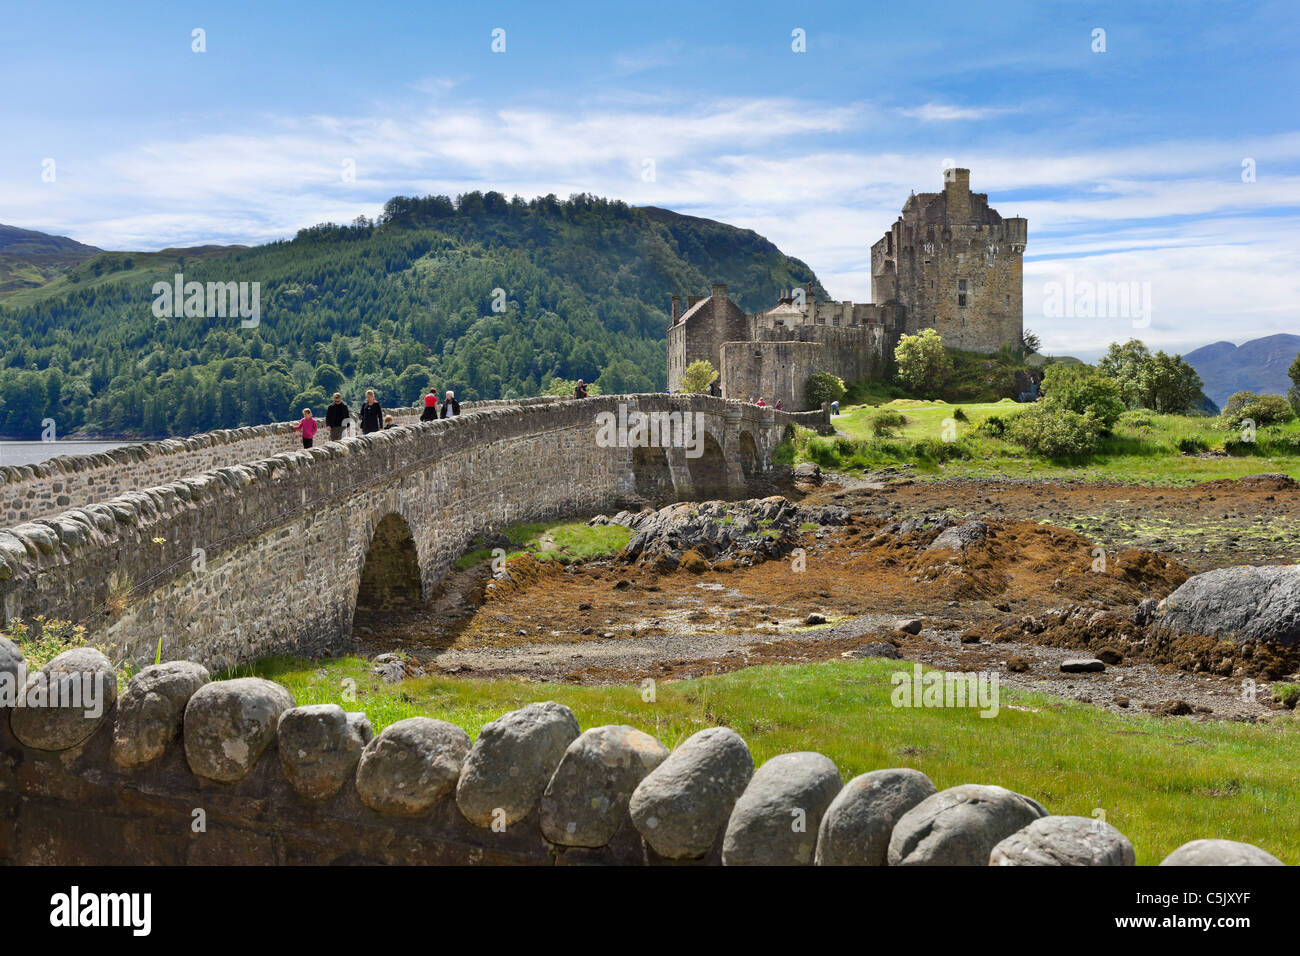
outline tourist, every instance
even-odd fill
[[[329,437],[331,441],[338,441],[342,439],[345,422],[350,421],[350,412],[348,407],[343,401],[341,393],[336,392],[333,397],[333,402],[327,409],[325,421],[329,431]]]
[[[310,449],[313,445],[313,440],[318,428],[318,421],[314,419],[310,408],[303,408],[303,417],[300,421],[292,425],[293,430],[301,432],[303,448]]]
[[[781,399],[777,399],[774,406],[776,410],[782,410],[783,405]]]
[[[721,398],[722,396],[722,391],[719,383],[716,381],[711,382],[708,389],[708,394],[714,397]]]
[[[367,390],[365,394],[365,403],[362,408],[360,416],[361,427],[363,434],[369,434],[381,430],[383,423],[383,407],[376,401],[374,390]]]
[[[384,416],[384,424],[383,426],[385,430],[390,429],[394,427],[394,420],[393,415],[389,414]]]
[[[420,419],[422,422],[435,420],[439,417],[438,412],[438,401],[436,393],[436,388],[430,387],[427,394],[424,398],[424,407]]]
[[[831,414],[834,415],[839,415],[839,404],[838,400],[830,402]]]
[[[576,384],[573,396],[576,399],[588,398],[588,390],[583,380],[579,379]]]
[[[757,400],[755,404],[760,407],[767,407],[767,404],[761,395]]]
[[[460,414],[460,406],[452,390],[447,390],[441,412],[441,417],[445,419],[455,417]]]

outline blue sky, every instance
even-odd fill
[[[212,242],[259,242],[290,236],[303,225],[375,214],[390,195],[492,189],[526,196],[584,191],[711,217],[757,230],[811,265],[836,299],[869,300],[869,246],[891,224],[909,191],[937,191],[947,161],[972,169],[972,186],[1004,214],[1029,218],[1024,322],[1042,335],[1047,350],[1089,356],[1134,334],[1170,350],[1300,329],[1300,135],[1295,92],[1300,86],[1300,14],[1293,3],[776,3],[698,5],[668,1],[646,4],[182,3],[5,4],[0,19],[0,222],[64,234],[102,247],[144,249]],[[1054,317],[1044,307],[1051,282],[1079,287],[1119,282],[1150,290],[1150,323],[1126,316]],[[206,52],[192,51],[194,29],[203,29]],[[804,31],[806,52],[792,50],[794,30]],[[505,52],[491,50],[497,28],[504,30]]]

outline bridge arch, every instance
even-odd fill
[[[703,437],[701,452],[697,457],[687,457],[687,466],[689,471],[693,496],[700,500],[727,497],[730,487],[727,462],[721,445],[711,431],[706,431]]]
[[[738,450],[740,467],[744,478],[748,479],[756,477],[762,472],[762,461],[757,443],[753,435],[749,431],[741,430],[738,436]]]
[[[421,603],[423,592],[418,550],[413,532],[405,518],[395,511],[389,511],[376,523],[363,559],[355,605],[356,612],[366,612],[413,608]]]

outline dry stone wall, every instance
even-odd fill
[[[143,669],[120,693],[104,688],[101,709],[14,706],[0,709],[0,864],[53,865],[192,864],[389,864],[966,865],[1132,866],[1135,848],[1114,826],[1092,818],[1056,816],[1030,797],[997,786],[965,785],[939,791],[923,773],[907,768],[880,769],[845,782],[833,761],[815,752],[782,753],[756,768],[745,740],[727,727],[705,728],[670,750],[650,735],[628,725],[581,729],[571,710],[555,702],[529,704],[484,726],[476,741],[454,724],[422,716],[401,720],[376,733],[366,715],[331,704],[298,706],[287,688],[257,677],[212,682],[202,665],[178,661]],[[32,690],[113,672],[96,651],[71,650],[27,677],[18,648],[0,637],[0,676],[23,689],[25,702]],[[1171,853],[1164,865],[1282,865],[1274,856],[1248,843],[1195,840]]]

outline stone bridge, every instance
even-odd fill
[[[748,482],[772,472],[772,454],[789,424],[826,425],[827,411],[793,414],[705,396],[638,395],[476,404],[458,419],[405,425],[383,432],[266,456],[268,449],[287,446],[293,433],[283,424],[165,443],[37,468],[5,469],[0,491],[11,513],[27,519],[0,532],[0,611],[5,621],[42,615],[84,623],[89,641],[113,645],[117,656],[152,663],[160,641],[163,660],[190,659],[220,670],[272,654],[330,655],[349,649],[355,608],[416,602],[429,597],[451,565],[479,534],[521,522],[582,515],[642,504],[745,494]],[[141,489],[101,498],[123,468],[135,475]],[[636,412],[651,414],[664,433],[638,436]],[[704,433],[672,436],[668,426],[687,415]],[[62,496],[74,507],[44,515],[40,508]]]

